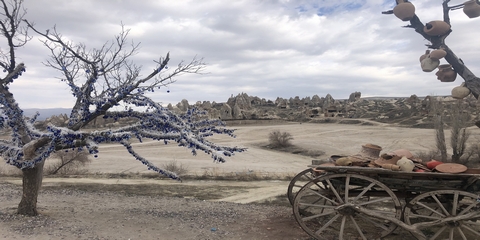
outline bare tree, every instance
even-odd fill
[[[56,151],[67,149],[84,149],[95,156],[98,152],[98,144],[107,143],[117,143],[123,145],[127,152],[149,169],[174,179],[180,179],[176,174],[156,166],[136,152],[130,141],[134,137],[141,141],[146,138],[167,143],[171,140],[180,146],[189,147],[194,155],[199,150],[212,155],[214,161],[225,162],[225,157],[244,150],[243,148],[219,146],[205,138],[213,134],[227,134],[233,136],[233,130],[225,129],[222,121],[196,117],[202,113],[193,109],[180,116],[163,107],[148,97],[148,93],[175,82],[175,77],[185,73],[200,73],[205,65],[201,59],[194,58],[191,62],[181,62],[176,68],[166,69],[170,60],[169,54],[157,60],[155,69],[142,78],[141,67],[129,60],[138,51],[138,45],[127,41],[128,31],[122,27],[119,35],[99,48],[89,48],[84,44],[78,44],[65,40],[55,28],[45,32],[38,31],[31,22],[24,20],[25,11],[22,7],[22,0],[0,0],[1,8],[0,28],[5,46],[1,46],[0,67],[4,68],[5,75],[0,80],[0,127],[10,129],[11,137],[0,141],[0,153],[7,163],[22,169],[23,175],[23,193],[17,212],[26,215],[37,215],[37,199],[42,180],[44,163],[49,156]],[[66,128],[50,124],[44,132],[34,127],[35,118],[26,119],[8,86],[18,79],[26,69],[26,64],[17,62],[16,49],[25,44],[31,38],[28,34],[27,29],[32,30],[43,38],[43,43],[52,54],[45,64],[57,70],[61,76],[60,80],[67,84],[75,100]],[[99,131],[88,132],[81,130],[99,116],[118,120],[126,118],[136,118],[136,122],[127,126]],[[122,111],[113,111],[112,108],[121,104],[126,108]],[[136,111],[140,106],[146,111]]]
[[[444,110],[443,103],[434,97],[430,97],[430,102],[432,110],[434,127],[435,131],[436,141],[436,146],[439,152],[441,157],[441,161],[446,161],[447,159],[447,150],[445,138],[444,127],[445,126],[444,119]]]
[[[450,105],[448,111],[450,118],[449,124],[451,131],[450,144],[452,148],[452,162],[460,163],[461,159],[465,152],[467,148],[467,141],[470,136],[470,131],[467,129],[470,118],[470,114],[466,110],[465,105],[459,100],[454,104]]]

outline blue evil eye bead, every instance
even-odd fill
[[[3,72],[6,72],[8,70],[4,69]]]
[[[167,90],[167,93],[170,93],[170,90]]]
[[[168,69],[168,66],[165,66],[165,69]]]
[[[67,70],[65,66],[62,66],[62,70],[65,70],[63,71]]]
[[[88,69],[87,68],[85,72],[87,73],[90,73],[90,70]]]

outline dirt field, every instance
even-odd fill
[[[236,139],[220,136],[211,139],[216,142],[246,147],[248,151],[236,155],[223,164],[214,163],[210,157],[202,154],[193,157],[187,149],[179,148],[173,144],[166,145],[154,141],[135,145],[136,149],[155,164],[161,165],[174,160],[188,168],[190,176],[236,176],[239,180],[243,176],[253,175],[260,179],[278,179],[257,181],[236,181],[186,180],[182,183],[169,180],[131,178],[137,175],[148,172],[141,163],[137,162],[120,145],[101,146],[99,157],[94,159],[87,169],[90,175],[65,178],[46,178],[38,202],[41,215],[34,218],[27,218],[13,214],[21,196],[21,180],[5,176],[0,178],[0,239],[281,239],[310,239],[296,223],[292,215],[292,211],[284,197],[289,181],[283,180],[305,169],[311,163],[312,157],[266,149],[268,134],[274,130],[286,131],[294,136],[293,144],[308,150],[320,150],[326,153],[319,159],[335,154],[354,154],[360,151],[363,144],[370,143],[383,146],[383,153],[404,147],[415,153],[426,152],[434,148],[434,130],[402,128],[387,124],[365,125],[287,123],[271,125],[247,125],[235,126],[237,135]],[[413,239],[410,235],[397,229],[395,234],[386,239]],[[480,128],[471,128],[471,140],[480,139]],[[110,178],[126,175],[130,178]],[[9,171],[2,166],[3,172]]]

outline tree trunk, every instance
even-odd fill
[[[37,164],[35,168],[24,169],[22,170],[23,174],[23,193],[21,201],[18,206],[17,213],[22,215],[33,216],[38,215],[37,206],[37,199],[40,188],[42,183],[44,162]]]

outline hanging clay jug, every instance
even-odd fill
[[[475,18],[480,16],[480,6],[475,0],[471,0],[464,3],[463,12],[470,18]]]
[[[456,99],[462,99],[466,97],[470,94],[471,91],[466,87],[465,88],[465,83],[462,83],[461,86],[454,87],[451,92],[451,96]]]
[[[405,157],[403,157],[395,164],[398,165],[400,167],[401,171],[410,172],[414,169],[415,165],[412,160],[409,159]]]
[[[446,56],[447,52],[445,50],[441,49],[435,49],[437,50],[433,50],[430,54],[430,58],[434,59],[439,60],[444,57]]]
[[[437,78],[437,79],[441,81],[442,82],[451,82],[455,81],[457,74],[450,64],[441,64],[443,65],[439,65],[438,69],[439,69],[437,73],[436,72]]]
[[[431,36],[437,36],[445,34],[450,30],[450,25],[444,21],[438,21],[440,20],[436,21],[432,21],[426,24],[425,23],[424,32],[427,34]]]
[[[396,17],[403,21],[410,21],[415,15],[415,8],[413,4],[409,2],[405,2],[402,0],[397,0],[398,4],[394,7],[393,12]]]
[[[430,53],[430,50],[426,50],[425,53],[426,54],[421,55],[419,59],[420,62],[422,62],[422,60],[426,58],[426,56],[427,58]]]
[[[421,67],[424,72],[431,72],[437,68],[440,64],[440,62],[441,61],[432,59],[429,57],[425,57],[421,62]]]

